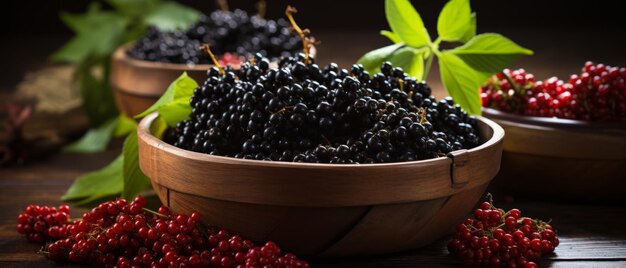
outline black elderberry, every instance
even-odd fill
[[[244,63],[241,73],[209,71],[210,77],[195,92],[189,103],[193,106],[191,119],[177,124],[176,128],[166,133],[165,140],[181,148],[217,155],[260,160],[347,164],[352,163],[379,163],[418,160],[442,156],[453,150],[468,149],[479,145],[480,139],[476,129],[476,119],[463,111],[449,97],[438,102],[430,95],[430,89],[425,83],[416,81],[388,63],[382,63],[382,72],[369,76],[360,65],[353,65],[349,72],[333,63],[321,68],[314,64],[304,64],[304,56],[284,58],[276,69],[262,68],[266,61],[257,54],[254,62]]]

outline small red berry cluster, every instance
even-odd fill
[[[195,212],[190,215],[173,215],[166,206],[160,207],[157,212],[144,208],[147,200],[141,196],[136,198],[130,203],[123,199],[103,203],[86,213],[78,220],[69,221],[69,207],[65,205],[55,208],[30,205],[18,218],[18,231],[34,242],[47,243],[41,251],[51,260],[102,267],[235,267],[239,268],[250,267],[309,267],[308,263],[299,259],[293,254],[289,253],[282,255],[281,250],[274,242],[268,242],[262,246],[255,246],[252,242],[237,235],[231,235],[226,230],[208,229],[199,229],[200,214]]]
[[[622,120],[626,119],[626,68],[621,68],[587,62],[583,68],[580,75],[572,74],[568,82],[552,77],[544,81],[536,81],[534,76],[522,69],[512,71],[507,69],[491,78],[486,84],[481,87],[481,97],[483,106],[497,109],[502,111],[532,116],[549,117],[555,117],[568,119],[601,121]]]
[[[63,239],[67,237],[67,233],[65,227],[69,219],[69,214],[70,210],[68,205],[62,205],[57,208],[53,207],[44,206],[28,205],[24,212],[18,215],[18,222],[17,229],[20,234],[24,234],[30,242],[34,242],[41,243],[52,240]]]
[[[494,207],[489,195],[490,201],[482,203],[479,208],[474,211],[474,219],[467,219],[456,227],[456,232],[453,239],[448,243],[448,250],[453,254],[461,258],[466,266],[477,266],[498,267],[502,265],[509,267],[521,267],[528,268],[537,267],[536,263],[543,255],[552,253],[559,242],[552,227],[547,223],[539,220],[523,217],[519,209],[512,209],[506,212],[501,209]]]

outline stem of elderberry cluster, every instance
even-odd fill
[[[267,5],[265,0],[261,0],[257,2],[256,6],[258,14],[261,18],[264,18],[266,13],[266,7]]]
[[[310,49],[311,45],[315,40],[307,36],[310,34],[310,30],[306,29],[302,30],[297,24],[293,16],[297,11],[297,9],[289,5],[288,5],[285,11],[285,13],[291,24],[293,29],[298,35],[302,41],[303,47],[303,51],[305,55],[304,63],[308,65],[310,62],[309,58],[310,56]]]
[[[217,4],[222,11],[229,11],[229,8],[227,0],[216,0]]]
[[[224,69],[219,62],[215,56],[210,49],[210,46],[207,44],[202,44],[199,49],[202,50],[203,50],[209,55],[212,60],[214,64],[219,70],[220,74],[224,74],[225,73]]]

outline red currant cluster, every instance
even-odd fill
[[[188,216],[172,214],[167,207],[162,206],[156,212],[145,208],[146,200],[142,197],[137,197],[130,203],[123,199],[103,203],[83,215],[81,220],[68,221],[69,207],[62,205],[59,209],[43,207],[30,206],[18,218],[18,230],[27,236],[29,240],[37,242],[48,242],[42,251],[51,260],[102,267],[233,267],[241,268],[248,267],[309,267],[308,263],[299,259],[292,253],[281,255],[281,250],[273,241],[259,247],[237,235],[231,235],[225,230],[208,229],[206,233],[198,227],[199,214],[195,212]],[[59,235],[52,235],[55,226]],[[62,218],[59,213],[64,213]]]
[[[466,219],[464,223],[458,225],[454,237],[448,244],[448,251],[463,259],[465,266],[479,266],[498,267],[502,265],[509,267],[521,267],[528,268],[537,267],[536,263],[543,255],[552,253],[559,242],[552,227],[547,223],[539,220],[523,217],[519,209],[512,209],[506,212],[493,206],[491,201],[481,203],[480,207],[474,211],[474,219]]]
[[[507,69],[491,78],[481,89],[481,97],[483,106],[497,109],[502,111],[532,116],[549,117],[555,117],[571,119],[601,121],[618,120],[626,119],[626,69],[587,62],[583,68],[580,75],[573,74],[567,83],[553,76],[545,81],[535,81],[535,77],[522,69],[511,71]]]
[[[65,226],[69,218],[70,208],[66,205],[62,205],[57,208],[44,206],[29,205],[18,217],[18,222],[17,229],[20,234],[24,234],[29,241],[40,243],[51,240],[62,239],[67,236]]]

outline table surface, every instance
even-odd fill
[[[540,266],[545,267],[626,267],[626,204],[606,202],[600,203],[549,199],[530,196],[514,196],[496,189],[491,189],[501,201],[506,196],[508,201],[496,204],[505,209],[520,208],[525,215],[543,219],[551,219],[561,242],[554,255],[541,261]],[[104,153],[92,154],[57,154],[41,161],[21,166],[5,168],[0,167],[0,267],[63,267],[47,260],[37,253],[39,246],[28,242],[16,232],[16,217],[29,204],[58,205],[62,195],[77,176],[103,166],[112,160],[119,152],[120,142]],[[583,44],[577,39],[565,33],[558,45],[542,42],[552,34],[532,31],[533,38],[526,37],[524,32],[517,33],[520,39],[528,41],[524,44],[535,49],[536,57],[521,60],[521,64],[542,79],[551,74],[562,76],[577,72],[585,59],[610,60],[609,64],[626,66],[626,55],[619,47],[618,42],[604,42],[602,46],[616,44],[607,48],[591,42]],[[314,267],[450,267],[460,266],[460,262],[448,255],[445,245],[448,237],[421,249],[392,255],[339,259],[310,260]],[[371,31],[366,34],[356,33],[349,35],[338,32],[320,32],[320,39],[325,41],[320,48],[318,62],[324,64],[332,60],[345,67],[364,52],[387,43]],[[435,89],[440,87],[434,70],[428,80]],[[332,49],[350,43],[353,49]],[[11,90],[3,85],[1,89],[5,94]],[[73,217],[80,216],[80,211],[73,210]],[[577,42],[567,42],[568,37]],[[5,79],[6,74],[0,74]],[[33,64],[15,66],[29,66]]]
[[[550,267],[626,267],[626,207],[622,204],[592,204],[552,201],[546,200],[534,201],[526,197],[515,197],[514,201],[505,202],[501,200],[505,196],[512,198],[509,194],[502,192],[497,189],[489,189],[498,192],[496,203],[506,210],[515,207],[521,209],[524,215],[545,219],[552,219],[553,226],[557,229],[561,242],[554,255],[541,261],[541,266]],[[24,166],[0,169],[0,267],[44,267],[48,266],[59,267],[36,253],[41,246],[29,243],[16,232],[16,217],[30,202],[45,205],[59,205],[60,197],[76,177],[85,172],[101,167],[113,159],[120,150],[112,149],[106,152],[95,154],[58,154],[45,161]],[[422,266],[435,267],[452,267],[461,265],[456,259],[449,256],[445,247],[448,237],[421,249],[393,255],[342,259],[311,260],[315,267],[418,267]],[[72,210],[73,217],[80,217],[81,210]]]

